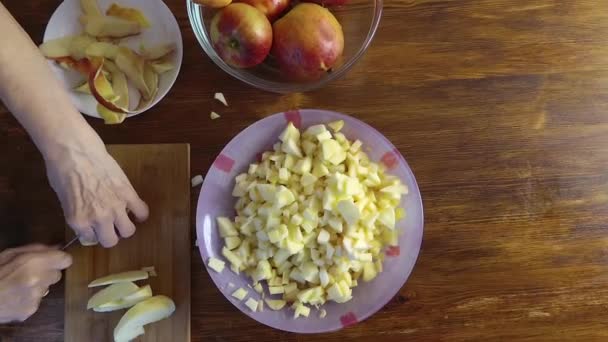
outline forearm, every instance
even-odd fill
[[[62,154],[69,152],[81,152],[91,147],[103,146],[102,141],[72,104],[70,99],[63,85],[55,76],[42,55],[26,33],[19,25],[4,6],[0,3],[0,47],[0,98],[28,132],[46,160],[53,159]]]

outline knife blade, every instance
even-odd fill
[[[80,238],[77,236],[76,236],[62,247],[61,250],[64,251],[75,242]]]

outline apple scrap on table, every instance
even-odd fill
[[[345,123],[341,120],[328,124],[333,134],[323,124],[311,126],[302,133],[290,122],[271,151],[263,153],[261,162],[249,165],[247,172],[237,176],[232,195],[238,199],[235,206],[237,214],[234,220],[224,217],[216,217],[219,234],[224,240],[222,255],[230,264],[230,269],[237,274],[243,272],[252,278],[255,291],[263,294],[262,281],[271,295],[282,299],[266,299],[266,304],[273,310],[280,310],[290,301],[296,318],[300,316],[308,317],[311,309],[305,305],[318,307],[329,301],[344,303],[352,299],[352,288],[356,287],[360,279],[369,282],[382,272],[385,246],[398,246],[399,232],[395,222],[405,216],[404,209],[399,207],[402,196],[409,192],[397,177],[386,173],[384,167],[372,161],[362,150],[362,143],[358,140],[351,142],[340,132]],[[225,261],[212,257],[207,262],[209,267],[220,274],[225,268]],[[239,288],[231,295],[241,301],[248,295],[247,290]],[[246,305],[255,312],[253,302],[249,301]],[[319,317],[324,318],[327,312],[321,309]]]
[[[133,281],[145,280],[150,276],[157,276],[154,267],[145,267],[140,270],[129,271],[110,275],[92,281],[88,286],[89,288],[107,285],[110,285],[96,293],[88,300],[87,309],[92,309],[96,312],[109,312],[124,309],[129,309],[123,316],[114,330],[114,342],[125,342],[130,341],[145,333],[143,326],[169,317],[175,310],[175,303],[169,298],[162,295],[153,296],[150,284],[139,288]]]
[[[147,48],[142,43],[138,52],[120,44],[122,38],[130,37],[140,34],[144,28],[148,28],[152,25],[139,9],[124,7],[114,3],[103,14],[95,0],[80,0],[82,14],[79,19],[83,28],[83,33],[50,40],[40,45],[40,50],[46,58],[56,61],[63,68],[76,70],[84,76],[82,83],[74,88],[73,91],[94,96],[97,102],[97,111],[107,124],[118,124],[123,122],[129,114],[134,113],[144,108],[154,100],[158,91],[160,75],[175,68],[171,55],[176,47],[175,43],[163,43]],[[131,83],[139,93],[139,103],[134,109],[130,109],[128,84]]]

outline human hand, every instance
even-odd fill
[[[148,217],[148,207],[139,197],[122,170],[113,158],[108,154],[103,145],[82,150],[71,149],[55,154],[53,158],[46,158],[47,174],[51,185],[59,197],[67,222],[80,238],[82,244],[93,244],[98,241],[105,247],[112,247],[118,243],[119,237],[126,238],[134,234],[136,229],[134,224],[128,216],[128,210],[141,222]]]
[[[48,291],[49,286],[58,282],[61,278],[61,271],[72,264],[72,259],[70,255],[54,248],[38,244],[34,244],[5,250],[0,253],[0,323],[6,323],[14,321],[24,321],[36,312],[42,299]]]

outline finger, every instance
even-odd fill
[[[23,253],[41,251],[49,250],[51,247],[41,244],[32,244],[13,248],[7,249],[0,253],[0,265],[6,264],[12,260],[16,256]]]
[[[76,232],[79,237],[79,242],[80,240],[81,245],[85,246],[94,245],[98,242],[96,234],[93,228],[89,227],[85,229],[81,229],[77,231]]]
[[[39,252],[35,252],[35,258],[43,265],[44,269],[58,270],[62,270],[68,268],[72,263],[72,258],[69,254],[59,250],[51,250],[49,251]]]
[[[110,220],[96,224],[94,229],[99,242],[102,246],[107,248],[115,246],[118,242],[118,237],[114,228],[114,225],[112,221]]]
[[[46,286],[47,288],[52,285],[57,283],[61,280],[62,276],[61,272],[57,270],[51,270],[53,271],[46,272],[42,279],[41,284],[42,286]]]
[[[127,209],[132,212],[135,217],[139,222],[143,222],[148,218],[149,214],[149,209],[146,203],[142,200],[134,193],[131,199],[127,201]]]
[[[126,238],[130,237],[135,233],[136,229],[135,225],[133,223],[130,219],[127,214],[125,210],[119,210],[116,214],[115,224],[116,228],[120,234],[121,237]]]

